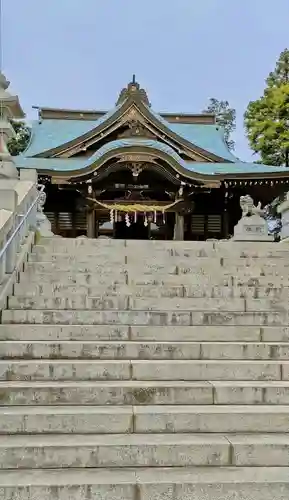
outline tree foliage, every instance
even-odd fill
[[[231,134],[236,128],[236,110],[233,108],[231,108],[228,101],[220,101],[215,98],[211,98],[208,106],[204,111],[204,113],[212,113],[216,115],[217,124],[223,127],[224,133],[224,138],[229,149],[234,151],[235,146],[235,142],[231,138]]]
[[[16,156],[22,152],[27,148],[30,138],[31,133],[29,128],[24,121],[10,120],[16,135],[10,139],[7,145],[9,151],[12,156]]]
[[[246,132],[250,145],[254,152],[259,154],[262,163],[278,166],[284,166],[289,167],[289,50],[285,49],[281,54],[276,64],[275,70],[269,74],[263,94],[259,99],[250,102],[244,116],[244,120]]]

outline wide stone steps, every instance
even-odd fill
[[[0,339],[0,500],[131,500],[273,500],[287,500],[289,496],[289,272],[289,252],[284,245],[217,242],[125,241],[51,238],[41,240],[26,264],[1,315]]]
[[[130,240],[118,240],[79,238],[75,239],[59,238],[43,238],[34,250],[55,253],[67,253],[71,254],[75,251],[82,251],[86,255],[89,251],[102,253],[107,252],[117,255],[121,252],[140,252],[147,255],[152,255],[159,252],[173,254],[178,256],[191,254],[193,256],[206,256],[210,257],[218,253],[222,256],[261,257],[276,258],[287,257],[289,252],[286,245],[276,245],[275,243],[249,242],[215,241],[176,241],[152,240],[148,241]]]
[[[153,262],[146,264],[137,260],[134,264],[127,265],[116,263],[101,262],[96,258],[86,262],[82,262],[77,260],[73,262],[31,262],[27,264],[26,269],[27,278],[34,274],[42,274],[59,272],[66,273],[77,272],[78,274],[85,273],[92,273],[96,276],[108,277],[113,276],[116,272],[121,275],[129,274],[135,278],[145,276],[168,277],[178,275],[180,280],[183,275],[205,275],[210,274],[212,279],[216,278],[220,275],[226,276],[235,274],[237,275],[252,276],[252,270],[254,275],[261,276],[263,275],[277,277],[288,271],[289,267],[277,263],[269,265],[268,260],[262,264],[257,264],[253,262],[249,265],[241,260],[235,264],[229,262],[225,263],[221,266],[219,262],[213,263],[209,266],[204,263],[199,263],[198,260],[175,264],[163,262],[159,264]]]
[[[289,406],[222,406],[218,405],[200,406],[181,405],[173,406],[141,405],[135,406],[79,406],[39,406],[14,406],[0,407],[0,435],[25,434],[93,434],[136,433],[256,433],[289,433]]]
[[[29,324],[21,324],[20,329],[18,324],[0,324],[0,337],[2,341],[22,341],[26,342],[41,341],[53,341],[57,343],[61,341],[117,341],[160,342],[217,342],[266,343],[285,343],[289,342],[289,326],[241,325],[212,325],[182,326],[182,328],[170,325],[160,326],[120,325],[115,324],[105,325],[87,325]]]
[[[228,299],[237,298],[249,298],[251,299],[262,298],[276,299],[281,300],[289,300],[289,287],[279,286],[280,287],[266,286],[236,286],[200,285],[179,285],[163,287],[147,285],[104,285],[96,286],[48,283],[41,284],[22,281],[14,285],[13,296],[26,299],[39,297],[43,298],[60,297],[103,297],[124,296],[156,298],[202,298],[206,297],[211,298],[224,298]]]
[[[110,499],[117,500],[150,500],[155,499],[162,500],[240,500],[287,500],[289,493],[289,467],[241,467],[159,467],[150,468],[133,467],[128,470],[124,468],[104,469],[99,468],[47,470],[12,470],[0,471],[0,482],[1,500],[16,499],[26,500],[37,499],[45,500],[68,499],[86,500],[90,498],[96,500]]]
[[[219,405],[289,405],[289,381],[259,381],[227,380],[222,381],[211,380],[201,381],[177,380],[138,380],[101,380],[95,381],[73,380],[65,381],[61,380],[35,381],[28,380],[16,381],[0,381],[0,405],[72,405],[124,405],[128,404],[135,405]]]
[[[152,270],[162,273],[167,272],[170,274],[181,274],[201,270],[219,270],[225,272],[233,268],[242,269],[246,268],[255,269],[281,269],[285,270],[289,268],[288,256],[276,259],[269,259],[266,257],[251,258],[215,256],[207,257],[193,257],[190,255],[174,256],[160,253],[150,257],[144,254],[142,260],[138,254],[134,252],[121,254],[120,252],[115,256],[110,259],[108,253],[102,254],[96,253],[89,255],[85,253],[79,254],[72,254],[50,253],[42,254],[34,253],[30,254],[27,268],[32,269],[42,272],[48,269],[54,270],[56,266],[60,267],[64,270],[70,270],[76,267],[83,273],[82,269],[88,270],[91,269],[101,272],[110,272],[118,267],[121,272],[130,271],[142,270],[146,273]]]
[[[186,341],[180,342],[161,342],[155,341],[141,342],[129,340],[120,342],[113,340],[108,341],[102,340],[96,342],[83,340],[63,340],[56,342],[52,340],[44,341],[37,340],[17,341],[0,341],[0,359],[108,359],[148,359],[171,360],[175,359],[198,360],[220,360],[224,359],[233,360],[289,360],[289,343],[268,343],[262,342],[258,343],[236,342],[190,342]]]
[[[284,467],[288,466],[289,439],[288,433],[268,434],[233,434],[195,433],[155,434],[147,433],[143,434],[95,434],[91,435],[81,434],[30,435],[28,440],[26,435],[14,435],[0,436],[0,468],[11,469],[36,469],[73,468],[78,467],[82,468],[145,467],[225,466]]]
[[[148,274],[142,274],[138,267],[138,272],[128,274],[128,272],[120,273],[118,268],[110,272],[107,269],[104,273],[88,272],[79,272],[78,267],[67,272],[60,269],[57,271],[49,271],[38,273],[28,269],[20,278],[22,283],[52,284],[65,285],[90,286],[139,285],[163,286],[168,287],[181,285],[188,286],[196,285],[203,286],[211,286],[214,284],[218,286],[246,286],[289,287],[289,276],[287,271],[282,270],[278,275],[262,270],[243,269],[237,272],[235,268],[231,271],[223,272],[211,270],[209,272],[195,273],[178,274],[157,273],[152,271]]]
[[[276,310],[252,310],[248,312],[244,310],[235,311],[217,310],[213,311],[207,310],[204,305],[202,310],[196,310],[192,312],[190,309],[184,310],[158,310],[150,311],[146,310],[144,305],[142,310],[90,309],[80,309],[76,310],[68,309],[48,309],[44,310],[38,309],[14,309],[2,311],[2,324],[28,324],[71,325],[120,325],[149,326],[153,327],[158,326],[174,326],[179,327],[211,325],[216,326],[220,325],[227,326],[278,326],[282,327],[289,326],[289,311],[283,307],[278,310],[278,303],[276,303]]]
[[[218,298],[177,297],[173,298],[161,297],[157,298],[151,297],[146,298],[129,296],[108,296],[88,297],[85,295],[77,295],[68,297],[41,297],[11,296],[8,301],[8,305],[9,309],[46,310],[110,310],[115,309],[119,310],[154,311],[204,311],[209,310],[210,312],[219,311],[231,312],[244,311],[285,311],[288,303],[288,299],[281,301],[280,298],[254,298],[246,299],[242,297]]]
[[[136,359],[132,360],[116,359],[89,360],[85,359],[22,359],[16,360],[11,359],[7,360],[0,360],[0,380],[123,380],[186,380],[190,381],[221,380],[274,380],[289,380],[289,361],[256,360],[239,360],[237,364],[235,360],[152,360]]]

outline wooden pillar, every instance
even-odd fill
[[[87,213],[87,237],[90,238],[95,238],[95,211],[93,210],[88,212]]]
[[[174,237],[174,240],[178,240],[180,241],[184,240],[184,216],[176,212],[175,215]]]

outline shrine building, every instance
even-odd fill
[[[38,108],[39,117],[32,125],[31,140],[25,152],[14,158],[17,168],[37,169],[40,184],[46,184],[47,199],[44,211],[51,222],[53,233],[67,237],[75,237],[83,235],[93,238],[101,237],[148,239],[205,240],[209,238],[229,238],[241,215],[239,202],[240,196],[249,194],[257,202],[261,201],[262,205],[269,203],[277,196],[289,190],[289,169],[258,164],[242,162],[227,147],[222,129],[212,114],[159,113],[153,110],[145,90],[134,79],[121,91],[115,106],[111,111],[78,110],[46,108]]]

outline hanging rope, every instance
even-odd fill
[[[92,198],[87,198],[88,200],[93,202],[103,208],[116,211],[128,213],[135,212],[143,213],[146,212],[164,212],[170,209],[177,204],[183,200],[179,199],[167,205],[146,205],[138,203],[134,204],[128,204],[128,205],[120,203],[115,203],[107,204],[99,201]]]

